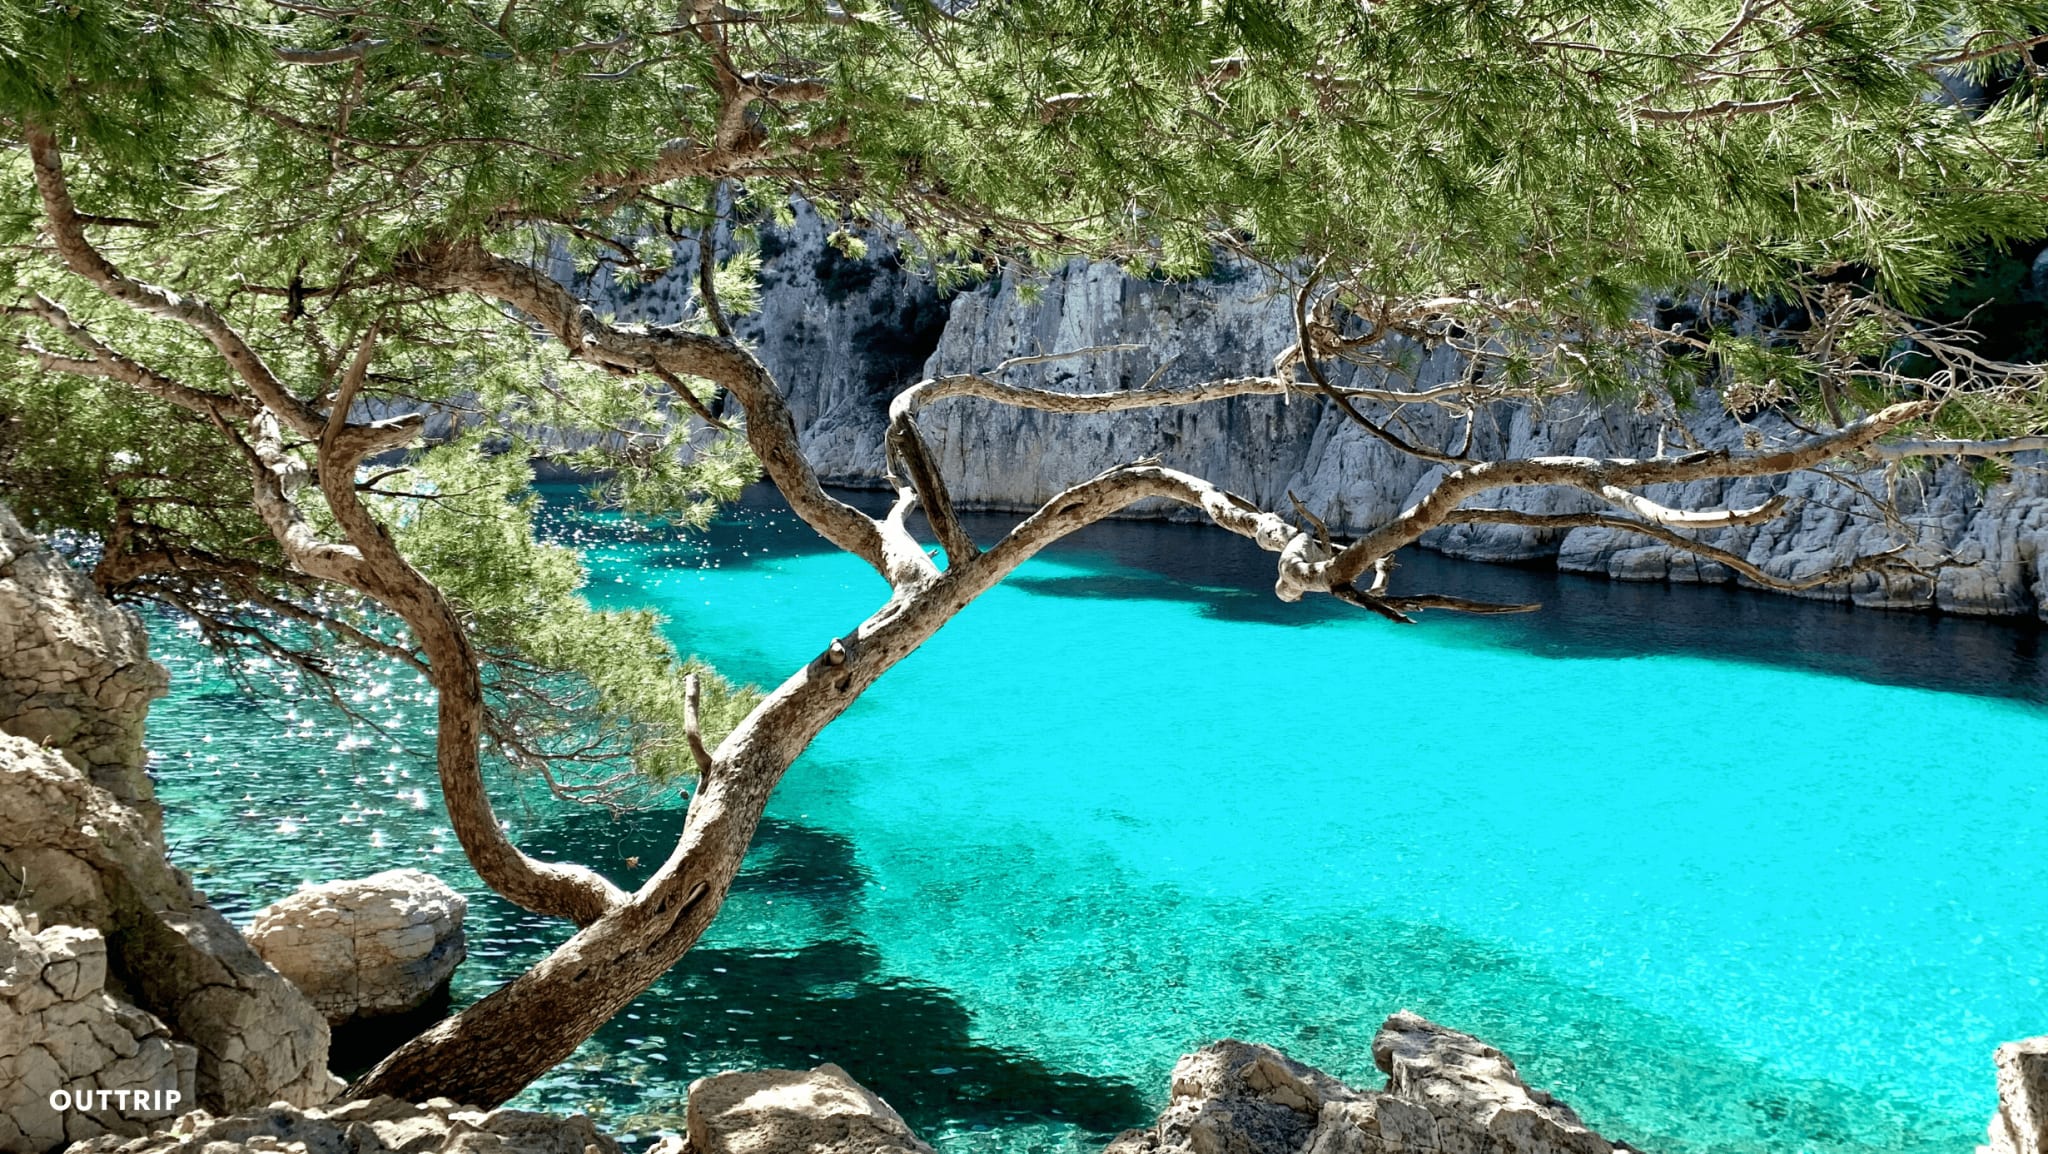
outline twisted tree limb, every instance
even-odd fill
[[[357,467],[365,456],[415,440],[425,420],[420,414],[364,424],[348,421],[348,410],[364,383],[374,345],[374,329],[365,333],[325,415],[289,390],[235,328],[208,303],[129,278],[90,243],[71,198],[54,137],[35,127],[25,130],[49,232],[66,266],[109,296],[141,312],[180,324],[209,341],[251,395],[225,396],[193,388],[115,351],[52,302],[38,300],[30,309],[93,356],[65,366],[120,380],[150,395],[203,415],[250,460],[254,508],[289,560],[306,573],[369,596],[404,619],[421,644],[437,696],[436,757],[451,826],[482,879],[510,900],[536,912],[588,924],[623,896],[602,876],[580,866],[541,862],[522,853],[504,834],[484,787],[480,749],[484,710],[480,668],[461,615],[439,590],[401,556],[384,525],[361,504],[355,485]],[[348,539],[346,544],[323,539],[298,503],[298,493],[314,480]],[[315,445],[312,466],[285,445],[286,428]]]

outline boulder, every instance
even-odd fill
[[[897,1112],[836,1065],[828,1063],[809,1070],[772,1070],[726,1073],[697,1080],[689,1086],[685,1137],[665,1141],[653,1154],[933,1154],[932,1148],[917,1137]]]
[[[106,942],[98,931],[71,926],[41,927],[38,919],[0,905],[0,1152],[34,1154],[103,1134],[141,1136],[195,1102],[196,1049],[175,1039],[162,1020],[110,995],[105,988],[109,972]],[[86,1106],[59,1110],[52,1105],[51,1093],[62,1090],[68,1095],[91,1094]],[[96,1091],[115,1091],[103,1102]]]
[[[1989,1127],[1988,1145],[1979,1149],[1987,1154],[2048,1154],[2048,1035],[2002,1045],[1994,1052],[2000,1106]]]
[[[256,952],[306,994],[332,1026],[355,1019],[405,1013],[426,1004],[445,986],[465,953],[464,924],[467,899],[434,875],[415,869],[394,869],[366,877],[310,886],[257,912],[246,934]]]
[[[1226,1040],[1184,1057],[1174,1070],[1170,1103],[1152,1128],[1128,1131],[1113,1141],[1104,1154],[1604,1154],[1627,1148],[1590,1131],[1567,1105],[1523,1083],[1509,1058],[1483,1042],[1404,1011],[1389,1018],[1375,1038],[1372,1055],[1389,1080],[1382,1090],[1361,1092],[1270,1047]]]
[[[381,1097],[304,1110],[279,1104],[264,1110],[220,1118],[201,1111],[181,1116],[169,1129],[141,1138],[102,1137],[72,1148],[69,1154],[282,1154],[538,1154],[621,1154],[617,1143],[580,1114],[565,1118],[509,1108],[487,1111],[461,1107],[443,1098],[416,1104]]]

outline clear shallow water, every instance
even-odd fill
[[[1176,1056],[1220,1035],[1267,1041],[1354,1082],[1374,1082],[1368,1042],[1385,1014],[1406,1006],[1491,1040],[1601,1129],[1655,1151],[1967,1151],[1994,1103],[1989,1054],[1996,1042],[2048,1030],[2048,790],[2048,680],[2032,634],[2001,625],[1879,615],[1717,590],[1626,586],[1415,557],[1396,582],[1549,604],[1545,614],[1396,626],[1337,607],[1273,602],[1270,562],[1233,537],[1172,525],[1111,525],[1039,559],[882,680],[789,774],[739,888],[703,946],[522,1103],[588,1109],[635,1133],[674,1127],[688,1079],[735,1065],[841,1063],[948,1150],[1086,1149],[1157,1111]],[[277,899],[299,882],[420,863],[473,894],[472,959],[457,976],[456,1002],[472,1001],[567,933],[485,896],[444,829],[428,760],[361,735],[301,702],[290,739],[175,636],[158,643],[179,679],[151,722],[175,853],[233,913]],[[588,547],[594,600],[663,609],[678,643],[737,677],[771,685],[875,607],[882,583],[769,505],[749,504],[700,537],[636,537],[552,494],[556,526]],[[673,809],[618,822],[503,782],[500,803],[522,843],[635,881],[665,853],[680,819]],[[417,687],[398,681],[368,702],[419,733]]]

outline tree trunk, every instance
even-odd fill
[[[1027,520],[999,546],[919,586],[903,589],[851,634],[837,639],[755,708],[716,751],[669,859],[639,890],[512,982],[405,1044],[348,1089],[351,1099],[384,1094],[415,1101],[438,1096],[482,1107],[498,1106],[560,1062],[663,975],[699,940],[723,905],[775,786],[814,738],[885,672],[927,640],[955,614],[1051,541],[1150,493],[1119,486],[1090,500],[1067,502]]]
[[[995,578],[963,571],[893,600],[849,637],[838,639],[753,711],[719,748],[686,817],[683,832],[667,862],[643,887],[512,982],[406,1044],[348,1089],[350,1098],[384,1094],[415,1101],[437,1096],[480,1106],[498,1106],[572,1053],[577,1046],[648,988],[697,942],[723,904],[775,786],[812,739],[885,671],[918,646]]]

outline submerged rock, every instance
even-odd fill
[[[895,1110],[836,1065],[828,1063],[809,1070],[772,1070],[726,1073],[697,1080],[689,1086],[685,1137],[666,1141],[651,1154],[934,1154],[931,1147],[918,1138]]]
[[[332,1026],[355,1019],[401,1014],[427,1004],[446,984],[465,954],[464,921],[468,900],[436,876],[416,869],[394,869],[359,879],[336,881],[308,887],[257,912],[246,934],[256,953],[304,992]]]
[[[197,1052],[192,1046],[175,1040],[163,1021],[107,993],[108,955],[105,940],[97,930],[65,925],[43,927],[11,906],[0,906],[0,1150],[29,1154],[104,1134],[142,1135],[194,1104]],[[66,1095],[90,1094],[85,1106],[60,1110],[52,1106],[51,1094],[61,1091]],[[117,1091],[103,1105],[96,1091]]]
[[[217,1118],[200,1111],[181,1117],[167,1130],[132,1140],[106,1136],[72,1148],[71,1154],[166,1154],[198,1150],[210,1154],[276,1154],[287,1149],[297,1154],[436,1154],[459,1151],[463,1154],[621,1154],[617,1143],[581,1114],[563,1118],[541,1113],[508,1109],[485,1111],[461,1107],[443,1098],[416,1105],[384,1097],[342,1103],[330,1108],[299,1109],[280,1104],[262,1111]]]
[[[1628,1149],[1589,1130],[1567,1105],[1523,1083],[1510,1059],[1481,1041],[1404,1011],[1389,1018],[1373,1042],[1374,1061],[1390,1077],[1382,1091],[1358,1091],[1267,1046],[1231,1041],[1217,1042],[1183,1058],[1174,1070],[1171,1102],[1152,1128],[1124,1132],[1104,1154],[1515,1154],[1603,1154]]]
[[[1988,1154],[2048,1154],[2048,1035],[1998,1046],[1994,1057],[2000,1106],[1989,1127],[1987,1146],[1978,1148]]]

